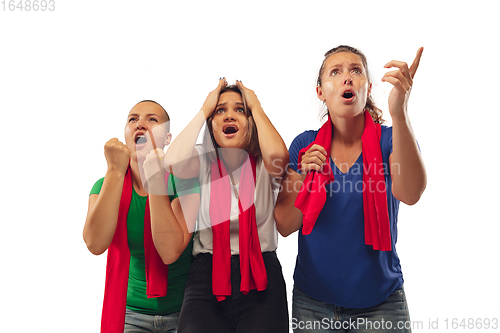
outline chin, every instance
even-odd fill
[[[219,145],[219,148],[230,149],[235,149],[244,150],[244,148],[242,144],[226,144],[222,145]]]
[[[148,147],[140,147],[142,148],[132,150],[132,156],[137,158],[140,159],[144,159],[152,149],[152,147],[148,149]]]
[[[356,112],[352,110],[346,110],[342,112],[343,111],[330,112],[330,114],[332,117],[344,119],[351,119],[359,117],[363,115],[363,111],[361,108],[361,110]]]

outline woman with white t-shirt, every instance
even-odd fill
[[[288,161],[288,151],[282,139],[264,112],[256,95],[239,81],[234,85],[229,86],[223,77],[216,89],[209,94],[201,110],[171,145],[167,153],[165,162],[171,169],[174,175],[180,178],[199,178],[201,190],[201,199],[197,231],[194,239],[193,254],[195,258],[191,267],[186,287],[178,332],[288,332],[288,315],[285,284],[276,252],[278,237],[273,212],[277,191]],[[199,133],[205,122],[207,126],[202,145],[195,145]]]

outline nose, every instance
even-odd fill
[[[344,81],[345,86],[346,85],[348,85],[352,84],[352,79],[350,75],[346,77]]]
[[[139,119],[136,124],[136,129],[143,129],[147,130],[148,129],[147,125],[146,125],[144,120],[140,119]]]
[[[236,119],[235,116],[235,112],[233,110],[229,110],[225,112],[225,116],[224,120],[227,121],[235,120]]]

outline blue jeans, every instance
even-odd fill
[[[162,333],[166,332],[173,333],[177,333],[177,329],[180,312],[177,312],[166,315],[149,315],[140,313],[127,309],[126,308],[125,324],[124,333],[131,333],[135,332],[144,333]]]
[[[411,324],[405,294],[403,288],[394,291],[385,301],[378,305],[370,308],[351,308],[343,307],[323,302],[312,298],[294,286],[293,295],[291,326],[295,333],[326,332],[350,332],[377,333],[386,332],[411,333]]]

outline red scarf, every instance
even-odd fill
[[[105,290],[101,324],[101,333],[123,333],[124,329],[125,315],[130,259],[130,251],[128,246],[127,229],[127,218],[131,200],[133,187],[131,171],[129,167],[125,176],[121,198],[117,224],[114,236],[111,244],[108,249]],[[164,264],[160,256],[157,252],[152,239],[151,228],[149,202],[149,197],[146,202],[144,221],[144,240],[145,266],[148,298],[157,297],[163,297],[167,295],[168,265]]]
[[[241,279],[240,291],[246,294],[253,289],[260,291],[265,290],[267,286],[267,274],[262,255],[256,223],[254,199],[256,176],[256,162],[253,157],[249,157],[242,167],[239,185],[239,252]],[[213,257],[212,280],[213,293],[219,302],[231,295],[231,256],[230,233],[231,193],[232,189],[224,163],[219,159],[211,163],[210,218],[212,222],[213,242]]]
[[[363,196],[364,218],[365,244],[373,246],[373,250],[390,251],[392,247],[388,212],[387,197],[382,155],[380,146],[381,128],[380,124],[375,124],[369,112],[365,112],[364,130],[362,136],[363,172]],[[310,234],[325,203],[327,194],[325,186],[334,181],[334,175],[329,163],[330,159],[333,125],[329,115],[328,120],[321,128],[314,141],[307,147],[300,150],[298,158],[298,169],[301,169],[301,159],[304,154],[312,145],[318,144],[326,149],[328,163],[324,163],[322,172],[311,171],[307,175],[295,201],[295,206],[303,212],[303,222],[302,233],[306,235]]]

